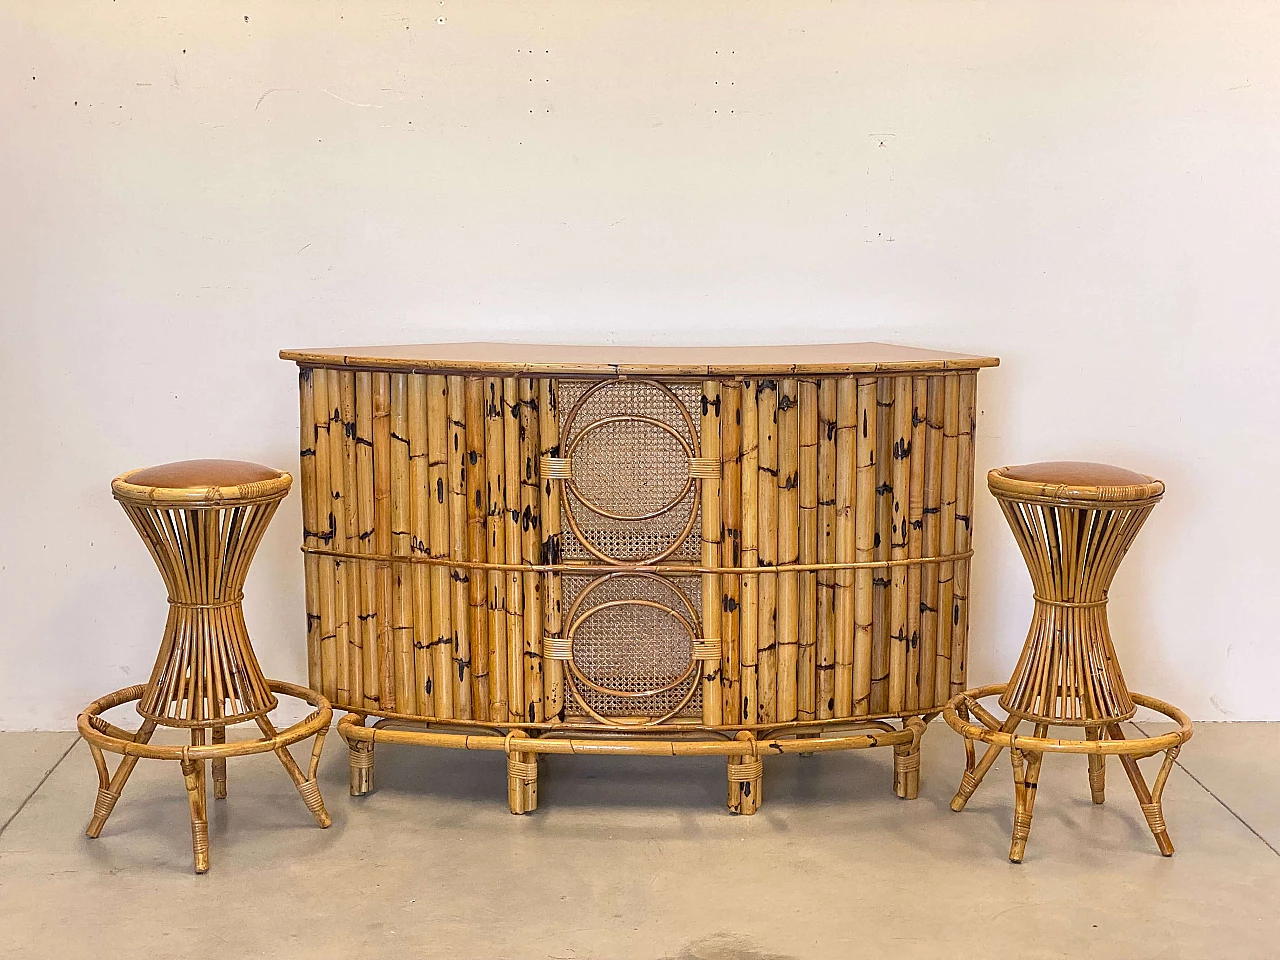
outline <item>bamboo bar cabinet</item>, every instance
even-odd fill
[[[998,360],[865,342],[835,345],[680,349],[458,344],[282,351],[300,367],[301,457],[310,682],[347,713],[338,728],[350,748],[352,794],[371,790],[375,743],[413,743],[506,753],[511,811],[535,809],[539,755],[587,753],[725,756],[730,810],[753,814],[761,801],[762,757],[886,745],[895,748],[895,792],[908,799],[918,792],[920,738],[928,720],[965,687],[976,372]]]

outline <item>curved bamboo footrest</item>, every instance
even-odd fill
[[[281,681],[268,680],[270,691],[301,700],[315,708],[305,719],[277,732],[267,717],[255,718],[264,736],[253,740],[225,742],[225,728],[213,728],[212,744],[204,744],[204,728],[194,728],[192,745],[149,743],[157,724],[147,719],[134,734],[103,720],[101,713],[138,699],[146,688],[142,685],[121,689],[92,702],[77,718],[78,732],[89,745],[100,778],[93,814],[85,833],[93,839],[99,836],[139,758],[173,761],[180,763],[190,806],[195,873],[207,872],[209,863],[205,760],[211,761],[215,798],[225,797],[225,760],[229,757],[275,752],[318,825],[323,828],[331,824],[316,778],[321,751],[332,717],[332,708],[325,698],[305,687]],[[315,736],[308,772],[304,774],[288,750],[290,744]],[[114,773],[108,770],[104,752],[123,756]]]
[[[442,721],[395,715],[366,726],[367,715],[351,712],[341,717],[336,728],[350,749],[351,795],[362,796],[372,788],[375,744],[393,743],[506,753],[508,765],[508,799],[512,813],[519,814],[536,810],[538,759],[542,755],[723,756],[727,760],[728,806],[732,812],[747,815],[755,813],[762,799],[763,757],[767,755],[806,754],[892,745],[895,752],[894,793],[909,800],[918,795],[920,742],[927,725],[920,717],[908,717],[899,730],[882,719],[831,721],[815,724],[780,724],[749,729],[682,726],[679,730],[665,730],[660,726],[602,731],[598,727],[565,725],[561,730]]]
[[[1021,863],[1030,831],[1041,762],[1045,753],[1075,753],[1088,755],[1090,791],[1094,803],[1103,803],[1105,757],[1119,755],[1162,856],[1171,856],[1174,851],[1164,820],[1161,803],[1162,793],[1181,746],[1192,737],[1192,721],[1180,709],[1155,698],[1131,692],[1133,702],[1167,716],[1179,725],[1177,730],[1157,737],[1126,739],[1118,722],[1086,726],[1086,738],[1065,740],[1046,737],[1047,725],[1037,723],[1033,737],[1015,733],[1021,720],[1013,715],[1001,721],[983,707],[980,700],[1001,694],[1006,686],[1000,683],[962,692],[950,700],[942,712],[946,723],[966,740],[966,768],[951,806],[957,812],[963,809],[1002,749],[1009,749],[1014,772],[1015,794],[1014,825],[1009,860]],[[1138,766],[1138,760],[1162,752],[1166,755],[1154,782],[1149,788]],[[975,762],[973,741],[982,741],[989,745],[981,759]],[[978,718],[981,723],[970,721],[970,713]]]

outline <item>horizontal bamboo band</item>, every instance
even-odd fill
[[[694,660],[706,660],[717,661],[721,659],[722,653],[722,644],[719,638],[694,639],[692,644],[693,650],[692,656]]]
[[[548,659],[561,660],[572,660],[572,638],[566,637],[560,637],[544,636],[543,643],[543,656]]]
[[[511,777],[529,783],[537,782],[537,762],[526,762],[508,758],[507,764],[508,774]]]
[[[1041,604],[1058,607],[1073,608],[1087,608],[1104,606],[1108,603],[1108,599],[1104,597],[1103,599],[1094,601],[1071,601],[1053,600],[1042,597],[1038,595],[1033,595],[1036,602]]]
[[[168,602],[172,606],[179,607],[185,609],[215,609],[228,607],[242,604],[243,598],[243,593],[233,598],[226,600],[210,603],[192,603],[169,598]]]
[[[729,781],[738,782],[753,781],[761,778],[763,771],[763,764],[760,759],[756,758],[737,763],[730,763],[727,768],[727,773]]]
[[[721,461],[714,458],[690,458],[689,463],[689,477],[703,479],[719,479],[721,475]]]
[[[631,572],[676,575],[720,574],[751,576],[795,572],[832,571],[920,566],[968,560],[974,555],[972,550],[929,557],[836,563],[802,563],[744,567],[731,567],[651,563],[589,564],[583,563],[531,564],[492,563],[433,557],[421,554],[403,556],[369,553],[358,553],[303,546],[302,553],[334,559],[389,564],[407,563],[463,569],[528,573],[602,574]]]
[[[567,458],[558,458],[547,456],[541,456],[539,464],[540,477],[550,479],[569,479],[571,475],[570,462]]]

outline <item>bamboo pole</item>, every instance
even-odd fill
[[[893,385],[890,377],[876,377],[875,381],[876,391],[876,443],[873,451],[875,480],[873,561],[886,561],[890,553],[892,504],[893,499],[892,472]],[[891,571],[887,568],[872,571],[872,652],[870,710],[873,714],[888,712],[890,659],[890,621],[888,599]]]
[[[955,475],[957,484],[954,552],[966,553],[971,547],[974,479],[973,471],[976,431],[976,373],[968,372],[959,376],[959,437]],[[950,697],[965,689],[967,681],[967,646],[969,615],[968,605],[971,561],[967,558],[955,561],[953,581],[953,603],[951,651]]]
[[[720,475],[695,481],[701,483],[701,557],[703,565],[711,567],[720,565],[722,532]],[[719,381],[704,381],[701,399],[700,440],[700,457],[714,461],[719,466],[722,462],[720,435],[721,423],[721,398]],[[702,708],[703,723],[714,726],[722,723],[721,680],[721,661],[716,659],[701,662]],[[702,635],[708,638],[721,638],[721,595],[719,574],[702,574],[701,595]]]
[[[448,488],[448,459],[449,437],[447,381],[445,376],[432,374],[423,377],[427,426],[425,494],[417,487],[426,504],[428,527],[424,544],[432,559],[445,561],[450,555]],[[441,718],[456,718],[456,683],[454,657],[454,606],[452,602],[450,568],[439,565],[430,567],[430,641],[434,716]]]
[[[385,557],[392,553],[391,458],[390,423],[390,375],[378,372],[372,375],[372,414],[375,553]],[[376,628],[380,699],[379,706],[391,712],[400,708],[396,698],[393,634],[393,575],[389,565],[379,564],[375,573],[377,604]],[[406,712],[413,710],[413,705],[406,705]]]
[[[798,444],[798,563],[817,563],[818,539],[818,437],[819,433],[818,386],[815,380],[800,380],[798,388],[799,439]],[[796,717],[804,722],[816,717],[816,698],[817,576],[815,571],[798,574],[798,634],[799,646],[797,662]]]
[[[890,559],[897,562],[908,559],[911,460],[912,383],[910,377],[901,376],[892,378],[891,387],[893,391],[891,463],[892,502],[890,513]],[[907,678],[909,637],[907,612],[908,602],[908,566],[890,567],[889,621],[890,645],[889,695],[888,711],[901,714],[907,707]]]
[[[466,430],[466,401],[465,382],[462,376],[454,375],[446,379],[448,428],[446,453],[448,478],[448,554],[451,560],[466,562],[468,535],[467,527]],[[453,717],[470,719],[474,717],[472,701],[472,656],[470,622],[470,571],[465,567],[445,568],[449,577],[452,607],[452,645],[453,667],[450,675],[454,690]]]
[[[423,487],[418,469],[421,459],[418,448],[426,428],[423,413],[420,375],[393,374],[391,378],[390,401],[390,498],[392,553],[398,557],[409,557],[417,546]],[[415,624],[425,624],[421,603],[426,591],[422,584],[427,572],[421,565],[394,563],[392,571],[392,639],[394,651],[394,680],[398,710],[416,714],[424,713],[417,688]]]
[[[911,379],[911,419],[909,472],[907,555],[909,559],[922,557],[924,513],[925,419],[927,391],[927,377],[917,375]],[[920,665],[922,594],[921,590],[923,570],[919,564],[907,567],[907,618],[906,709],[915,710],[921,706]]]
[[[837,386],[836,458],[836,563],[850,563],[855,561],[855,473],[858,444],[858,390],[855,377],[841,377]],[[855,635],[854,573],[851,569],[837,570],[835,589],[835,658],[834,717],[853,716]]]
[[[759,565],[763,568],[775,567],[778,561],[778,397],[777,380],[761,379],[756,382],[758,443],[757,538]],[[757,623],[758,634],[757,677],[760,722],[773,722],[777,716],[777,602],[778,578],[775,573],[768,572],[759,574],[759,593]]]
[[[927,377],[925,417],[924,497],[922,548],[925,556],[937,556],[940,544],[940,518],[942,483],[942,452],[943,404],[942,377],[936,375]],[[921,577],[919,672],[919,706],[922,710],[942,705],[936,700],[935,684],[938,607],[938,578],[936,565],[923,569]]]
[[[939,548],[944,555],[953,554],[956,545],[957,467],[959,447],[959,374],[949,373],[944,376],[944,398],[945,406],[942,457],[942,480]],[[938,638],[936,647],[937,665],[935,669],[935,703],[945,703],[950,697],[951,668],[950,663],[953,628],[953,589],[954,561],[948,561],[937,565],[939,588],[937,607]]]
[[[465,432],[466,452],[465,467],[467,518],[466,560],[483,561],[487,558],[487,504],[485,491],[487,471],[485,429],[485,401],[484,378],[469,375],[465,381]],[[470,645],[472,664],[472,716],[484,721],[490,718],[490,668],[489,617],[487,605],[488,575],[484,570],[468,570],[468,592]]]
[[[300,487],[302,501],[304,544],[309,551],[319,549],[321,543],[318,519],[319,501],[316,474],[316,457],[313,379],[316,371],[309,367],[299,367]],[[322,622],[319,583],[320,556],[309,552],[304,555],[305,596],[308,660],[308,682],[313,689],[320,689],[322,685]]]
[[[543,540],[540,553],[543,563],[558,563],[561,559],[562,532],[561,527],[561,484],[553,478],[540,478],[540,512]],[[555,458],[561,457],[558,385],[552,378],[541,378],[538,382],[539,445],[541,456]],[[543,659],[545,710],[547,719],[565,720],[564,679],[560,660]],[[556,573],[543,574],[543,597],[545,632],[547,636],[560,637],[563,628],[562,591],[561,575]]]
[[[721,504],[723,535],[721,557],[723,565],[736,567],[742,564],[741,539],[742,522],[741,517],[741,384],[734,382],[724,382],[720,387],[721,409]],[[721,613],[722,663],[722,721],[728,725],[742,722],[740,619],[741,576],[725,575],[720,578],[722,593]]]
[[[521,517],[521,431],[520,426],[521,402],[517,377],[505,377],[503,381],[504,478],[506,485],[505,534],[505,550],[508,563],[519,563],[522,559]],[[506,577],[508,701],[510,720],[521,721],[525,718],[525,686],[523,662],[525,605],[523,575],[513,570]]]
[[[741,430],[740,487],[741,517],[741,564],[745,569],[759,566],[758,527],[759,447],[759,430],[756,380],[743,380],[740,395]],[[754,725],[759,719],[758,681],[757,670],[759,631],[759,575],[742,574],[740,591],[740,669],[741,723]]]
[[[873,560],[876,531],[875,490],[876,469],[877,389],[875,378],[859,378],[857,382],[857,418],[854,535],[855,541],[854,562],[869,562]],[[869,712],[872,659],[873,582],[874,571],[860,568],[854,572],[854,635],[853,712],[855,716]]]
[[[505,410],[503,396],[503,380],[487,376],[484,381],[485,414],[486,514],[486,558],[490,564],[506,563],[507,517],[505,478]],[[489,617],[490,719],[504,721],[510,718],[508,686],[509,667],[507,609],[507,574],[492,568],[487,575],[486,603]]]
[[[392,435],[393,447],[407,445],[409,480],[409,526],[393,526],[397,536],[402,529],[409,533],[409,553],[430,556],[430,491],[428,454],[430,430],[427,407],[427,377],[422,374],[409,374],[406,383],[406,400],[407,432],[399,433],[393,416]],[[436,627],[432,614],[434,570],[417,563],[411,571],[401,575],[412,585],[413,624],[411,654],[413,669],[412,699],[402,704],[400,711],[425,716],[437,716],[435,686],[439,683],[432,659],[437,638]],[[397,698],[404,696],[405,680],[397,676]],[[404,653],[397,647],[397,663]],[[398,437],[403,438],[404,444],[397,442]],[[393,380],[393,411],[395,393]]]
[[[779,382],[777,424],[777,562],[781,564],[799,563],[799,389],[796,379],[784,379]],[[775,720],[794,721],[797,715],[797,680],[800,613],[798,572],[784,572],[777,576],[777,671],[777,698]]]
[[[837,409],[838,379],[824,376],[818,383],[818,537],[816,563],[833,563],[837,561],[837,442]],[[828,719],[834,717],[836,662],[836,573],[830,569],[817,572],[816,705],[816,719]]]
[[[315,463],[315,483],[319,505],[317,513],[318,537],[325,547],[332,548],[336,530],[336,520],[331,503],[331,485],[329,477],[332,463],[330,448],[328,378],[327,371],[317,370],[312,380]],[[325,557],[319,567],[318,595],[321,624],[321,673],[319,689],[325,697],[337,697],[337,685],[336,600],[334,596],[335,562]]]
[[[357,552],[371,555],[376,550],[373,440],[373,396],[372,373],[362,371],[355,374],[356,409],[357,539]],[[362,700],[364,709],[377,710],[380,705],[380,681],[378,665],[378,642],[377,627],[378,615],[376,569],[374,562],[363,561],[358,563],[360,581],[358,614],[362,639]]]
[[[334,540],[335,550],[355,550],[359,533],[356,474],[355,432],[356,428],[355,377],[354,372],[331,370],[330,401],[337,401],[335,412],[341,431],[336,444],[331,436],[330,448],[333,459],[330,477],[334,487],[333,507],[338,518],[338,534]],[[337,703],[347,708],[363,701],[362,689],[363,639],[359,617],[359,569],[355,562],[335,561],[335,588],[337,620],[337,641],[340,652]]]
[[[542,539],[540,516],[540,491],[537,473],[539,450],[537,388],[533,379],[521,378],[518,385],[520,401],[520,482],[521,500],[522,554],[526,562],[535,563],[541,555]],[[542,660],[543,606],[543,582],[540,573],[525,573],[524,594],[525,608],[523,658],[524,684],[523,717],[527,722],[538,722],[544,719]]]

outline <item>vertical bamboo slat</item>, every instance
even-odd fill
[[[332,409],[330,435],[332,508],[335,514],[334,549],[343,552],[354,551],[358,528],[355,473],[355,402],[354,375],[350,372],[329,370],[329,398]],[[338,559],[334,564],[335,584],[336,643],[338,651],[337,704],[351,704],[359,699],[353,695],[359,690],[362,665],[361,638],[357,613],[358,573],[355,563]]]
[[[372,374],[358,371],[355,375],[356,409],[356,484],[358,533],[356,551],[361,554],[370,555],[376,553],[373,428],[373,395]],[[378,613],[376,565],[368,560],[358,563],[360,601],[357,609],[362,639],[362,682],[363,704],[366,709],[378,710],[381,702],[377,628]]]
[[[827,564],[837,562],[837,543],[837,403],[838,381],[831,377],[824,377],[818,383],[818,521],[817,562]],[[817,575],[816,700],[816,719],[828,719],[834,716],[835,704],[836,596],[836,573],[830,570],[822,570]]]
[[[316,474],[316,455],[313,381],[315,370],[309,367],[299,367],[300,456],[300,482],[303,516],[304,547],[309,551],[320,549],[318,516],[319,502]],[[308,551],[304,556],[305,596],[308,655],[308,684],[316,690],[322,687],[321,651],[323,634],[320,597],[318,586],[321,557]]]
[[[505,504],[505,551],[508,564],[515,564],[522,560],[521,511],[521,403],[518,382],[515,377],[503,378],[503,409]],[[516,721],[524,720],[525,704],[525,686],[523,662],[525,605],[523,576],[518,572],[512,571],[507,574],[506,587],[507,662],[508,678],[507,692],[510,719]]]
[[[554,479],[542,477],[540,491],[540,514],[542,526],[541,560],[552,565],[561,562],[561,486]],[[558,392],[557,384],[551,377],[538,380],[539,445],[541,456],[555,458],[561,457]],[[564,680],[561,660],[543,659],[545,711],[547,719],[565,719]],[[562,592],[561,574],[548,573],[543,576],[543,597],[545,632],[547,636],[559,637],[563,629]]]
[[[395,535],[407,530],[410,555],[430,556],[430,501],[429,432],[425,374],[408,375],[405,383],[407,432],[399,434],[393,413],[392,434],[393,447],[407,446],[410,499],[408,527],[394,525]],[[438,639],[435,621],[432,614],[433,569],[416,563],[410,569],[398,564],[397,569],[412,585],[412,605],[414,625],[410,654],[413,662],[413,699],[404,704],[402,711],[437,715],[436,694],[437,676],[432,659]],[[402,681],[397,686],[397,698],[404,697],[404,685]],[[397,638],[397,662],[405,655]],[[396,406],[396,387],[393,379],[393,412]]]
[[[843,377],[838,380],[836,420],[836,563],[851,563],[855,561],[855,519],[854,506],[856,461],[858,446],[858,387],[854,377]],[[854,698],[855,616],[854,570],[846,568],[836,571],[835,596],[835,672],[833,717],[853,716]]]
[[[939,550],[942,485],[942,468],[943,396],[941,376],[928,376],[926,389],[922,548],[925,556],[936,556]],[[924,709],[941,705],[936,702],[935,684],[938,607],[938,564],[932,564],[921,569],[921,581],[919,671],[919,708]]]
[[[446,379],[448,428],[446,453],[448,478],[448,555],[452,560],[465,562],[467,558],[467,537],[466,420],[466,396],[464,378],[454,375]],[[445,568],[449,579],[452,610],[452,648],[453,664],[450,678],[454,689],[453,716],[464,719],[473,719],[472,692],[472,666],[470,616],[470,571],[463,566]]]
[[[520,468],[522,554],[525,563],[537,563],[540,558],[542,542],[540,515],[540,492],[537,474],[539,450],[537,388],[533,379],[521,378],[518,386],[520,401]],[[544,627],[542,607],[543,582],[540,574],[528,573],[524,575],[524,640],[523,651],[524,685],[523,717],[528,723],[544,720],[542,658],[542,634]]]
[[[778,394],[777,381],[770,379],[757,380],[758,476],[756,495],[758,524],[757,529],[758,562],[761,568],[776,568],[778,555]],[[773,722],[777,717],[777,603],[778,575],[772,572],[763,572],[758,576],[757,657],[758,709],[760,722]]]
[[[923,554],[925,435],[925,420],[927,389],[927,377],[917,376],[911,380],[910,458],[908,476],[908,523],[907,554],[910,559],[919,559]],[[907,620],[906,709],[913,710],[921,707],[920,686],[920,656],[922,601],[922,568],[916,563],[907,568]]]
[[[485,394],[483,377],[470,376],[465,379],[465,466],[467,518],[466,560],[483,563],[487,557],[487,509],[486,488],[487,470],[485,428]],[[472,667],[472,714],[475,719],[487,721],[491,716],[489,617],[487,602],[488,578],[485,571],[473,568],[467,572],[470,640]]]
[[[720,475],[717,469],[717,475],[701,479],[701,536],[702,542],[701,561],[705,567],[720,566],[722,532]],[[721,404],[719,381],[704,381],[701,399],[700,456],[718,465],[722,463],[720,438]],[[720,689],[721,661],[717,659],[701,662],[703,722],[710,725],[720,725],[723,714]],[[702,635],[721,639],[720,575],[712,573],[702,575],[701,596]]]
[[[893,420],[893,386],[891,377],[876,377],[876,442],[873,449],[875,486],[874,510],[873,561],[880,562],[887,560],[890,552],[892,504],[893,500],[891,447]],[[888,711],[890,666],[888,597],[890,582],[890,569],[882,567],[871,571],[873,588],[872,611],[872,653],[870,713],[883,713]]]
[[[759,426],[756,380],[743,380],[740,395],[741,431],[740,485],[741,521],[741,566],[748,569],[759,566],[758,528],[759,446]],[[741,724],[755,724],[759,718],[758,682],[757,667],[759,635],[759,575],[745,574],[741,577],[740,598],[740,666]]]
[[[956,534],[957,462],[959,447],[959,374],[949,373],[944,376],[943,394],[945,406],[942,457],[942,479],[939,551],[943,555],[954,554]],[[936,649],[937,663],[935,670],[935,703],[945,703],[950,697],[951,670],[950,666],[953,619],[953,587],[954,561],[947,561],[937,565],[939,586],[937,608],[938,636]]]
[[[894,377],[891,386],[893,391],[891,464],[892,501],[890,513],[890,560],[900,562],[908,559],[908,544],[910,532],[909,505],[912,452],[911,445],[911,413],[912,383],[909,377]],[[887,572],[890,583],[888,611],[890,646],[889,697],[887,708],[890,712],[899,713],[905,709],[907,701],[908,633],[908,567],[896,565]]]
[[[812,564],[817,562],[819,533],[818,488],[818,441],[819,431],[818,386],[814,380],[800,380],[798,387],[798,410],[799,428],[798,451],[798,563]],[[817,573],[812,571],[798,574],[798,638],[799,646],[796,670],[796,717],[803,722],[816,718],[816,653],[818,608],[817,603]]]
[[[414,379],[424,383],[427,426],[425,491],[417,486],[418,495],[426,501],[428,523],[424,545],[432,559],[439,561],[448,559],[450,551],[448,489],[448,458],[449,434],[447,381],[444,375],[415,375]],[[428,569],[432,686],[435,716],[441,718],[454,718],[457,687],[455,679],[453,605],[450,586],[450,567],[432,564]]]
[[[860,563],[873,562],[876,535],[875,484],[876,475],[877,387],[875,378],[859,378],[857,382],[857,410],[855,500],[855,540],[854,561]],[[874,571],[868,567],[854,570],[854,633],[853,716],[869,713],[871,687]]]
[[[741,518],[741,384],[726,381],[720,388],[721,408],[721,505],[723,534],[721,555],[723,566],[738,567],[742,565],[741,538],[742,523]],[[740,723],[742,715],[740,638],[739,633],[740,615],[741,577],[732,575],[721,576],[722,700],[722,719],[725,724]]]
[[[484,381],[484,418],[486,481],[486,557],[489,564],[498,565],[506,562],[507,518],[505,483],[505,413],[502,379],[486,377]],[[486,604],[489,618],[490,718],[501,722],[510,718],[508,693],[509,657],[507,614],[507,589],[508,575],[497,569],[490,569],[487,574]]]
[[[416,548],[422,486],[418,469],[422,461],[416,447],[426,427],[420,389],[421,377],[417,375],[394,374],[391,378],[390,401],[390,524],[393,556],[409,557]],[[425,704],[419,702],[415,650],[420,638],[421,625],[427,623],[421,603],[425,590],[421,583],[424,567],[400,562],[392,566],[392,638],[394,653],[396,701],[400,712],[422,713]]]
[[[799,555],[799,401],[798,382],[792,378],[779,381],[777,423],[777,563],[784,565],[796,565]],[[800,610],[798,573],[791,571],[778,574],[777,581],[776,634],[777,642],[777,698],[775,720],[794,721],[797,715],[797,677]]]
[[[313,410],[315,462],[315,483],[319,508],[317,512],[318,538],[327,547],[332,548],[337,526],[332,504],[330,436],[330,411],[327,370],[317,369],[313,377]],[[320,564],[318,589],[319,609],[321,624],[320,691],[327,697],[337,698],[337,675],[336,600],[334,593],[336,562],[325,557]]]
[[[376,372],[372,377],[372,414],[375,553],[384,557],[392,554],[390,400],[390,375]],[[398,710],[394,665],[392,608],[393,604],[393,570],[389,564],[379,564],[376,571],[377,615],[376,620],[380,702],[382,710],[393,711]]]
[[[973,499],[973,470],[976,430],[976,373],[968,372],[959,375],[959,438],[955,473],[957,486],[954,549],[957,554],[967,552],[971,547]],[[967,678],[968,603],[971,563],[969,559],[955,561],[953,579],[953,596],[950,689],[947,696],[952,696],[965,689]]]

